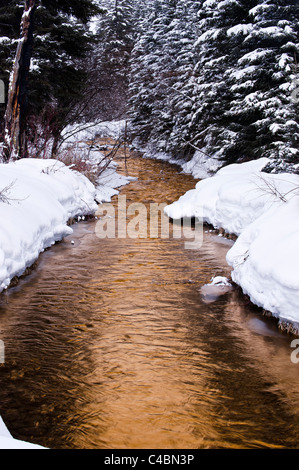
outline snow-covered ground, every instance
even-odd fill
[[[74,124],[67,127],[63,131],[62,135],[66,142],[92,141],[95,137],[110,137],[116,139],[120,137],[124,133],[126,124],[126,120],[121,120],[119,121],[111,121],[93,122],[82,124]]]
[[[100,176],[95,182],[96,190],[95,198],[99,203],[104,202],[110,202],[112,197],[119,193],[118,188],[127,184],[131,181],[135,179],[129,176],[122,175],[117,172],[118,164],[109,158],[107,158],[101,153],[99,145],[97,145],[97,139],[102,138],[111,138],[117,140],[124,133],[126,124],[125,120],[119,121],[86,123],[85,125],[74,125],[67,127],[64,131],[63,135],[65,139],[60,149],[60,153],[65,155],[65,159],[68,160],[68,153],[71,153],[74,167],[77,161],[84,164],[89,167],[89,172],[97,174],[100,168],[102,168]]]
[[[122,175],[117,172],[118,165],[112,161],[107,161],[97,147],[90,148],[85,141],[81,141],[76,148],[72,149],[90,169],[103,167],[94,185],[81,173],[72,169],[73,165],[68,166],[58,160],[33,158],[23,159],[7,164],[0,164],[0,292],[7,288],[14,277],[19,276],[37,259],[40,253],[65,236],[72,233],[72,228],[68,225],[68,221],[77,217],[94,214],[97,209],[97,203],[110,202],[112,196],[118,194],[118,188],[127,184],[134,178]],[[117,122],[107,124],[106,133],[114,137],[120,130],[122,123]],[[76,134],[76,138],[87,138],[87,134],[81,135]],[[97,132],[101,131],[98,126]]]
[[[270,312],[284,324],[298,326],[299,320],[299,252],[298,248],[299,232],[299,176],[288,174],[266,174],[261,171],[269,161],[265,157],[261,159],[240,164],[229,165],[221,169],[213,176],[197,183],[195,189],[187,192],[177,201],[165,208],[165,214],[174,219],[195,216],[220,229],[238,236],[237,240],[227,254],[227,260],[232,269],[232,280],[240,286],[245,294],[249,296],[252,302]]]

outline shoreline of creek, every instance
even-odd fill
[[[283,332],[295,337],[299,337],[299,325],[278,318],[269,311],[262,308],[253,303],[248,295],[242,291],[241,286],[230,280],[235,289],[238,290],[240,295],[241,295],[251,303],[251,305],[259,311],[261,316],[269,318],[275,322],[279,331]],[[8,287],[0,293],[1,297],[6,295],[7,291],[17,286],[19,282],[25,279],[36,269],[44,252],[49,250],[57,244],[61,243],[63,239],[57,241],[52,245],[48,247],[42,252],[39,255],[32,265],[28,266],[20,276],[15,276],[11,281]],[[127,172],[127,161],[135,157],[147,160],[151,160],[177,168],[179,175],[179,165],[173,162],[161,161],[157,159],[149,157],[144,157],[142,153],[138,152],[132,152],[134,157],[127,157],[127,150],[124,149],[125,157],[120,158],[125,162],[125,169],[122,167],[120,173]],[[204,222],[203,227],[207,233],[208,231],[222,237],[227,240],[234,242],[237,240],[238,236],[232,233],[228,233],[222,228],[216,228],[211,224]],[[79,217],[70,219],[67,223],[67,225],[71,226],[82,221],[82,215]],[[96,212],[92,214],[83,215],[83,220],[87,221],[87,220],[91,221],[96,220]],[[118,188],[120,195],[125,186]],[[173,223],[172,219],[170,217],[168,222]],[[107,143],[107,139],[103,139],[103,143]],[[194,180],[195,185],[197,180],[190,175]],[[194,223],[194,218],[192,218],[192,226]],[[109,143],[111,146],[111,142],[109,139]]]
[[[41,254],[32,270],[7,291],[1,302],[0,329],[5,348],[5,364],[0,367],[1,415],[13,437],[51,448],[182,448],[297,446],[296,421],[299,408],[298,368],[290,360],[290,336],[278,329],[274,318],[266,318],[235,285],[224,289],[211,284],[211,280],[218,276],[230,278],[231,269],[226,262],[226,253],[234,243],[205,223],[203,231],[203,242],[199,248],[187,250],[184,238],[167,237],[127,238],[99,238],[97,229],[102,222],[100,213],[97,217],[72,222],[73,232]],[[138,158],[128,161],[127,172],[136,179],[121,189],[128,207],[139,201],[149,210],[151,203],[169,204],[194,186],[194,177],[177,173],[177,169],[166,162]],[[116,195],[109,204],[118,215],[119,201]],[[119,172],[125,172],[124,165],[119,164]]]

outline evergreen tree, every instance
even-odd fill
[[[29,99],[32,104],[32,112],[30,117],[35,122],[35,116],[40,116],[42,121],[47,126],[48,132],[54,137],[53,156],[56,152],[56,148],[61,132],[66,125],[76,121],[77,117],[75,112],[78,102],[83,99],[87,80],[87,72],[85,66],[86,53],[91,52],[94,39],[90,31],[88,22],[92,16],[101,12],[92,0],[78,0],[70,2],[66,0],[60,1],[41,0],[35,16],[35,26],[34,51],[30,81],[35,84],[30,89]],[[36,133],[38,132],[39,122],[37,122]]]
[[[298,156],[299,123],[298,118],[298,33],[299,6],[297,0],[177,0],[157,0],[140,3],[136,0],[104,0],[99,3],[106,7],[106,12],[98,22],[96,45],[90,49],[95,38],[89,31],[88,20],[99,11],[95,0],[69,1],[36,0],[37,7],[34,17],[34,46],[29,75],[27,129],[31,129],[31,137],[46,129],[55,145],[64,126],[69,123],[84,119],[115,119],[126,115],[129,101],[132,134],[144,142],[152,142],[157,149],[189,159],[196,150],[225,164],[266,156],[272,159],[266,171],[294,171]],[[15,0],[7,2],[0,0],[1,30],[2,35],[0,57],[2,79],[8,80],[19,35],[22,6]]]
[[[175,12],[175,17],[171,23],[167,37],[167,48],[172,58],[173,66],[171,89],[170,86],[167,93],[168,97],[169,114],[171,115],[171,131],[168,136],[165,148],[166,151],[178,156],[188,158],[188,156],[194,153],[194,148],[190,142],[193,137],[190,133],[190,122],[192,118],[192,108],[194,103],[193,88],[194,68],[196,64],[196,58],[194,52],[194,45],[197,35],[197,24],[196,20],[199,9],[202,3],[198,1],[178,0]]]
[[[235,158],[232,151],[233,147],[238,141],[238,126],[232,125],[227,113],[231,109],[232,91],[226,80],[227,70],[233,68],[240,52],[240,45],[248,27],[248,10],[252,3],[243,1],[228,0],[224,2],[211,1],[203,3],[198,12],[198,37],[194,45],[194,52],[196,59],[196,65],[193,72],[192,81],[193,91],[189,90],[193,97],[193,103],[189,128],[190,137],[193,147],[199,149],[207,156],[228,162],[232,162]],[[239,36],[228,34],[229,29],[239,31]]]
[[[180,0],[170,3],[166,0],[156,2],[153,16],[144,26],[144,31],[134,49],[131,61],[131,99],[132,123],[135,134],[145,141],[150,140],[160,149],[188,158],[197,150],[205,154],[206,158],[215,158],[224,164],[267,156],[273,161],[268,168],[295,169],[289,165],[298,161],[298,100],[294,99],[294,88],[299,86],[296,80],[296,65],[298,61],[298,1],[270,0],[226,0],[219,3],[215,0],[197,1]]]
[[[131,64],[130,82],[131,110],[132,123],[134,130],[134,134],[138,136],[141,141],[146,141],[149,139],[154,142],[159,142],[160,150],[165,149],[165,143],[171,130],[171,115],[169,112],[169,100],[172,86],[175,81],[174,77],[175,73],[174,60],[171,49],[168,48],[167,39],[171,23],[175,16],[176,2],[172,0],[162,1],[157,0],[154,4],[150,18],[145,20],[141,28],[143,32],[138,39],[132,53]]]
[[[252,28],[248,33],[243,42],[243,54],[238,61],[238,67],[232,74],[228,71],[228,82],[236,91],[230,112],[233,119],[238,122],[247,120],[247,129],[243,127],[239,137],[245,149],[249,147],[252,151],[249,156],[254,159],[262,155],[268,157],[273,161],[268,169],[290,171],[293,164],[298,163],[299,151],[299,130],[298,105],[292,99],[293,82],[296,76],[296,66],[299,56],[298,39],[299,25],[298,27],[299,6],[297,1],[274,1],[268,0],[258,2],[256,6],[248,12],[252,21]],[[244,83],[246,78],[242,72],[251,68],[250,86],[246,87]]]
[[[135,35],[134,14],[134,6],[132,0],[114,0],[108,8],[98,23],[97,40],[97,44],[89,64],[90,76],[90,85],[91,91],[94,95],[93,103],[98,103],[96,112],[93,117],[95,118],[100,109],[100,115],[106,119],[112,119],[120,117],[126,113],[127,107],[128,74],[129,72],[128,66],[132,48],[133,48]]]

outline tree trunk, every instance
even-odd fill
[[[6,161],[27,156],[27,149],[25,127],[25,122],[27,103],[27,81],[32,53],[33,33],[33,16],[35,8],[35,0],[25,0],[24,11],[21,22],[21,36],[17,48],[13,68],[11,74],[8,95],[8,99],[5,116],[5,130],[4,141],[3,160]]]
[[[59,141],[61,136],[60,132],[54,132],[53,135],[53,143],[51,153],[51,158],[55,158],[54,159],[57,157]]]

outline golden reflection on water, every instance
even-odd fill
[[[198,250],[186,250],[182,239],[141,238],[109,239],[100,240],[95,234],[97,221],[76,224],[73,235],[43,254],[36,270],[3,298],[0,313],[0,333],[6,347],[6,362],[0,369],[0,413],[15,437],[53,448],[165,448],[213,448],[298,447],[299,366],[290,362],[290,337],[279,332],[274,321],[265,318],[235,289],[206,303],[200,289],[215,275],[229,276],[230,270],[225,261],[225,255],[232,243],[205,229],[203,246]],[[128,163],[128,173],[139,178],[121,191],[129,203],[171,202],[196,185],[190,176],[178,174],[176,168],[165,163],[136,157]],[[117,211],[117,197],[113,202]]]

